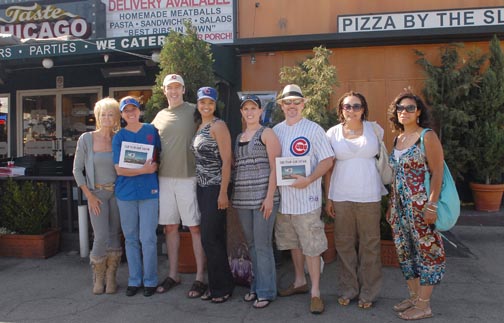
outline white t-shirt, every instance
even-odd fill
[[[312,173],[321,160],[334,156],[323,128],[314,122],[303,118],[298,122],[290,127],[285,121],[275,126],[273,129],[279,139],[282,149],[282,157],[310,156],[310,161],[311,171]],[[321,207],[322,201],[321,177],[303,189],[299,189],[288,186],[280,186],[281,201],[279,211],[284,214],[306,214]]]
[[[363,135],[354,139],[346,139],[343,135],[343,125],[339,124],[331,128],[327,131],[327,135],[336,158],[329,189],[329,199],[336,201],[369,202],[376,202],[381,200],[381,195],[388,194],[382,182],[376,166],[375,156],[379,153],[379,143],[371,123],[363,121]],[[378,125],[380,136],[383,136],[383,129]]]

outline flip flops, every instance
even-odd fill
[[[259,298],[255,300],[252,306],[256,309],[262,309],[267,307],[272,301],[273,300],[265,299],[261,299]]]
[[[175,281],[175,280],[168,276],[167,276],[165,280],[159,285],[158,286],[156,290],[157,293],[164,293],[168,291],[181,283],[179,279],[179,281]]]

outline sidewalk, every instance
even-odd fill
[[[309,295],[299,295],[277,299],[267,309],[255,310],[241,299],[248,289],[237,287],[232,298],[224,304],[215,304],[186,298],[186,293],[192,282],[194,275],[182,275],[183,283],[165,294],[157,294],[147,299],[140,294],[128,298],[124,294],[127,277],[127,264],[121,264],[119,271],[119,294],[94,296],[91,292],[91,273],[87,259],[81,259],[76,252],[66,252],[46,260],[27,260],[11,258],[0,258],[0,322],[160,322],[356,322],[405,322],[397,318],[391,307],[407,295],[405,282],[398,268],[383,268],[384,283],[379,299],[371,310],[361,310],[354,301],[347,307],[339,307],[335,292],[334,263],[325,266],[321,282],[322,294],[327,310],[321,315],[316,316],[309,313]],[[478,217],[465,211],[460,223],[449,234],[450,239],[457,243],[463,252],[447,248],[447,273],[441,285],[436,288],[432,299],[434,318],[424,322],[489,323],[502,322],[504,295],[504,226],[487,226],[485,222],[477,225],[466,225],[469,217]],[[278,271],[279,286],[285,287],[291,282],[293,269],[290,261],[285,261]],[[168,264],[165,258],[160,257],[159,270],[160,278],[165,276]],[[482,215],[489,217],[504,217],[503,214]]]

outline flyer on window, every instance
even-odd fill
[[[141,168],[145,163],[148,159],[152,159],[154,149],[154,145],[135,143],[131,142],[123,141],[121,145],[119,164],[120,167],[129,168]]]
[[[280,186],[291,185],[296,179],[295,175],[299,175],[305,177],[310,175],[310,156],[304,156],[302,157],[280,157],[276,158],[276,163],[277,185]]]

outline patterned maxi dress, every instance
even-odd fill
[[[388,160],[395,172],[395,178],[392,186],[390,203],[391,211],[387,220],[391,227],[401,269],[406,280],[420,278],[420,285],[434,285],[440,283],[445,271],[445,253],[441,236],[437,230],[433,230],[431,226],[424,223],[423,216],[428,198],[424,185],[426,158],[420,147],[420,140],[409,148],[396,160],[393,152]]]

